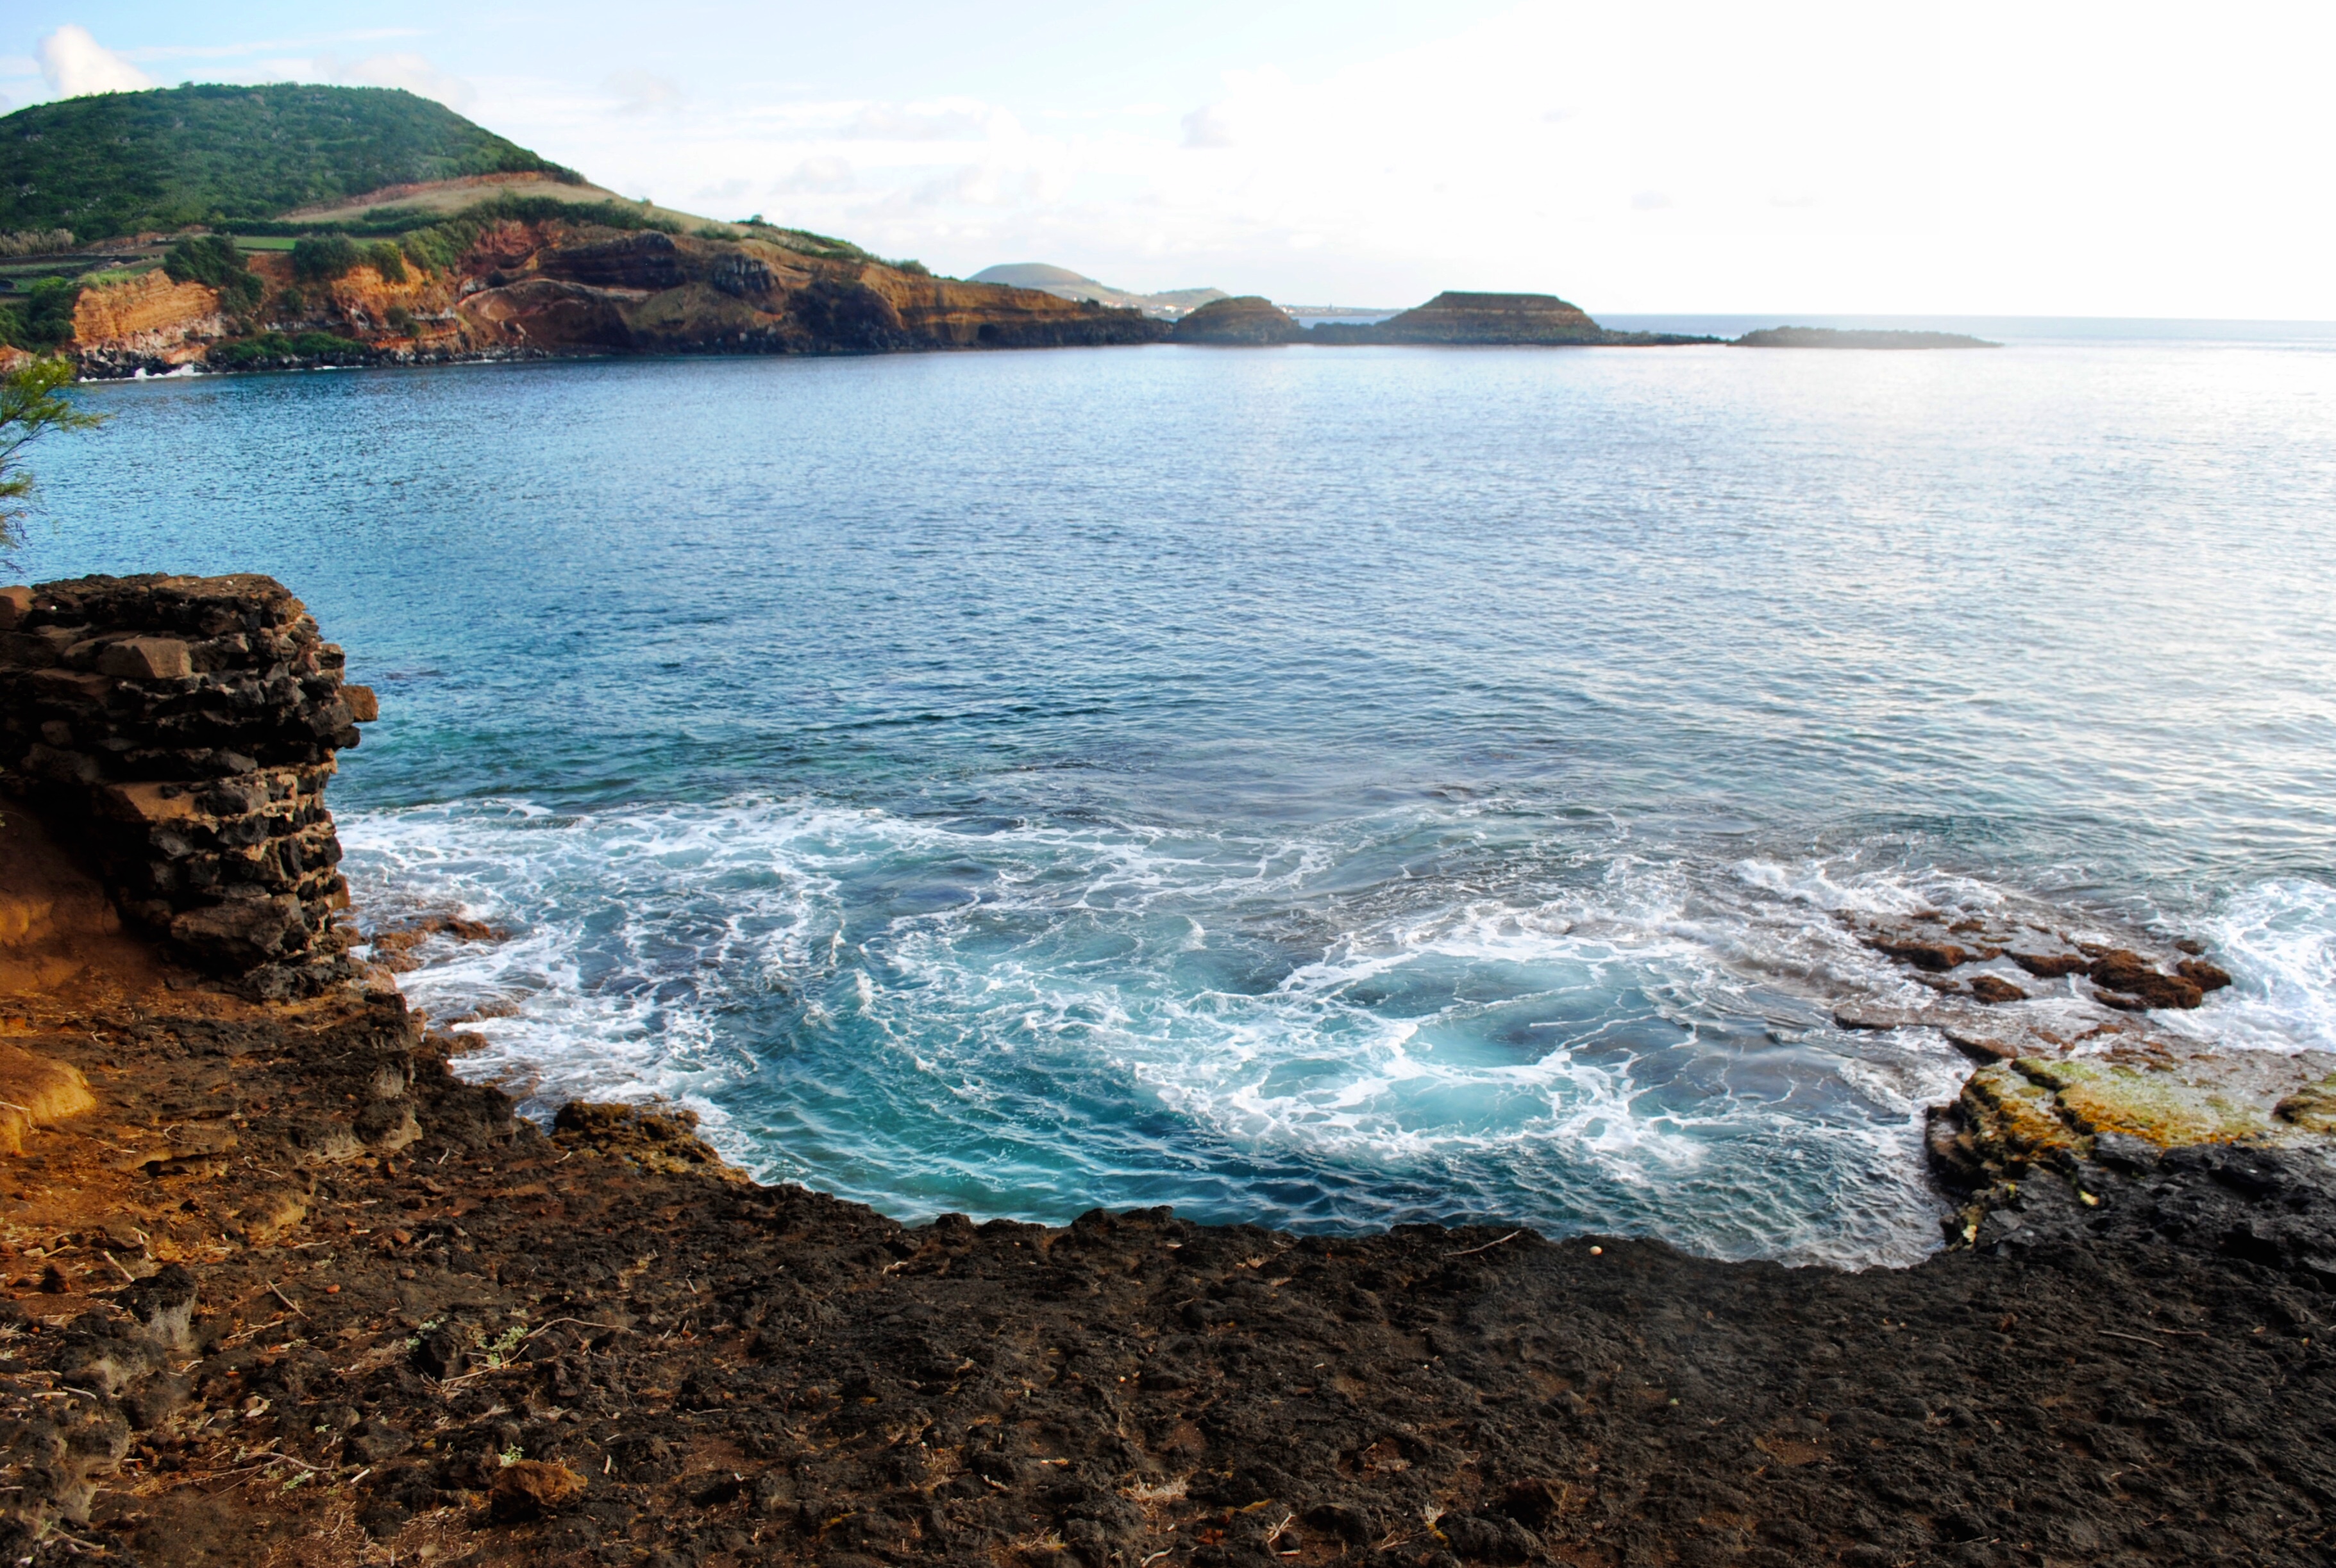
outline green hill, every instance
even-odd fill
[[[65,228],[83,243],[137,232],[273,217],[290,208],[346,198],[390,185],[500,172],[539,172],[569,182],[579,178],[427,99],[395,89],[278,84],[257,87],[202,85],[84,97],[39,104],[0,117],[0,232]]]

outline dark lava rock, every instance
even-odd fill
[[[2203,992],[2210,992],[2230,986],[2233,978],[2226,970],[2213,963],[2194,957],[2180,962],[2176,966],[2176,973],[2198,987]]]
[[[2089,976],[2103,993],[2099,999],[2110,1006],[2132,1010],[2156,1008],[2195,1009],[2203,1003],[2204,990],[2199,983],[2184,976],[2165,974],[2147,960],[2129,950],[2116,949],[2098,953],[2089,969]]]
[[[1971,981],[1971,993],[1981,1002],[1991,1004],[2028,1000],[2028,992],[2016,984],[1994,975],[1981,973]]]
[[[2039,978],[2059,978],[2084,973],[2090,967],[2091,960],[2080,953],[2070,952],[2042,953],[2011,951],[2007,955],[2011,961],[2028,973]]]
[[[1917,936],[1883,936],[1869,937],[1867,944],[1875,950],[1928,973],[1943,973],[1958,967],[1974,957],[1972,953],[1958,944]]]
[[[350,1461],[360,1465],[375,1465],[406,1452],[414,1447],[414,1439],[410,1432],[375,1418],[363,1420],[346,1440],[345,1448]]]

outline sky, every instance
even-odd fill
[[[1048,261],[1136,290],[1210,286],[1306,305],[1408,305],[1446,287],[1555,292],[1598,313],[1949,314],[2336,319],[2336,96],[2322,78],[2336,52],[2336,5],[1971,0],[1953,5],[1871,0],[1206,1],[849,5],[676,0],[663,5],[418,0],[394,8],[253,0],[230,7],[12,0],[0,21],[0,92],[9,109],[82,92],[200,82],[305,81],[404,86],[624,193],[722,218],[757,213],[964,276],[997,262]]]

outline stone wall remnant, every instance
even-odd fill
[[[273,578],[255,574],[205,577],[151,574],[0,588],[0,786],[34,800],[58,831],[74,837],[129,921],[165,937],[190,964],[263,995],[307,994],[356,972],[345,953],[352,936],[336,919],[348,902],[336,834],[323,796],[339,750],[359,743],[358,725],[378,713],[372,692],[345,683],[343,650],[324,641],[302,604]]]

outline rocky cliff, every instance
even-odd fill
[[[1159,341],[1169,328],[1139,314],[1027,289],[941,279],[848,254],[814,255],[764,238],[705,237],[552,219],[482,223],[461,253],[441,266],[365,260],[324,281],[299,278],[285,252],[258,252],[248,263],[265,286],[260,304],[246,313],[223,312],[219,294],[199,284],[172,284],[160,273],[83,292],[75,305],[73,348],[91,374],[122,374],[193,363],[226,368],[311,363],[405,363],[537,354],[871,353],[912,350],[1108,345]]]

